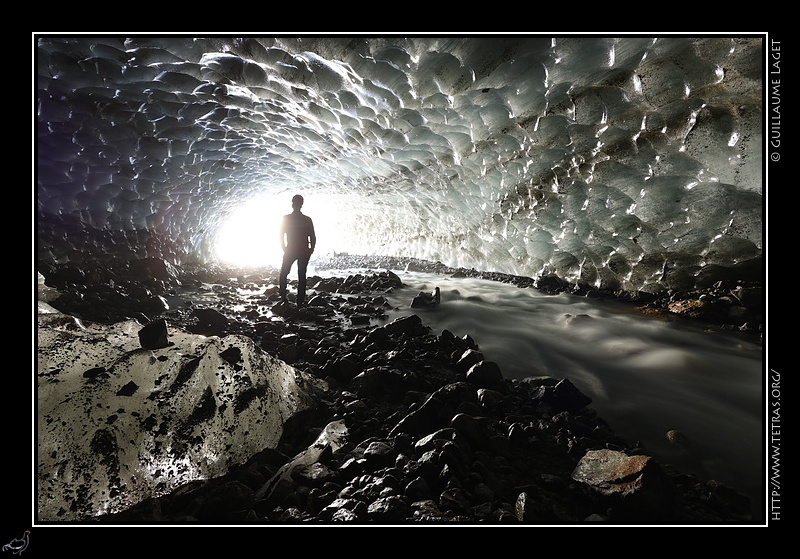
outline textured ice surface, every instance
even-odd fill
[[[200,38],[182,37],[37,38],[38,202],[40,257],[72,262],[113,253],[119,257],[165,256],[183,260],[216,258],[215,241],[228,216],[258,195],[276,196],[282,212],[295,191],[306,195],[308,213],[318,220],[319,251],[386,254],[440,260],[446,264],[531,276],[552,273],[567,279],[610,288],[688,288],[705,277],[759,256],[762,250],[762,43],[759,38],[533,37],[415,38]]]
[[[249,339],[240,336],[204,337],[171,329],[168,348],[152,350],[141,349],[137,333],[142,326],[133,320],[109,326],[83,322],[59,313],[42,300],[39,311],[37,366],[37,521],[74,520],[101,513],[114,512],[153,495],[163,494],[186,482],[224,474],[231,465],[242,463],[262,449],[276,447],[285,418],[310,405],[315,382],[286,364],[257,349]]]

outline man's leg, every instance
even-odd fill
[[[307,267],[310,259],[310,255],[298,256],[297,263],[298,261],[298,286],[297,305],[299,306],[305,303],[306,287],[306,277]]]
[[[282,263],[279,279],[279,293],[281,298],[285,301],[287,294],[288,275],[295,258],[284,252]]]

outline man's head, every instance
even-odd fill
[[[295,195],[292,199],[292,207],[299,210],[303,205],[304,200],[302,196],[298,194],[299,195]]]

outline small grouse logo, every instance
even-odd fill
[[[10,551],[15,554],[19,555],[28,547],[30,531],[26,530],[22,538],[15,538],[13,539],[2,547],[3,551]]]

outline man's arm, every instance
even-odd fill
[[[313,222],[309,217],[309,234],[310,248],[310,252],[313,253],[315,248],[316,242],[316,237]]]
[[[279,242],[281,250],[285,252],[286,248],[286,219],[284,216],[281,220],[281,225],[279,229]]]

